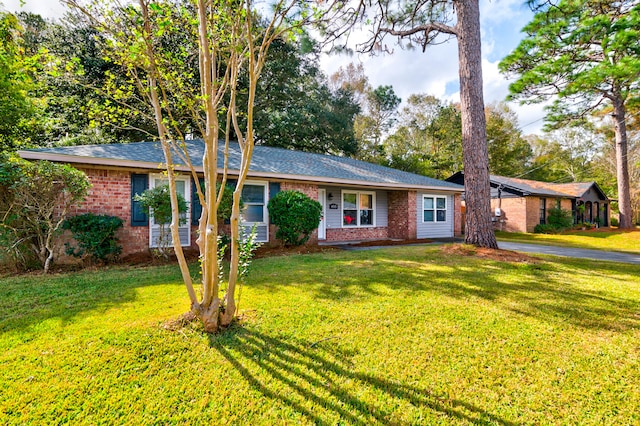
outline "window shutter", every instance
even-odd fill
[[[147,174],[131,174],[131,226],[149,226],[149,219],[146,211],[142,206],[140,202],[134,200],[134,196],[142,194],[147,188],[148,190],[149,179]]]
[[[281,187],[280,182],[269,182],[269,200],[271,200],[276,194],[280,192]],[[269,224],[271,224],[271,219],[269,215]]]
[[[276,194],[280,192],[280,183],[278,182],[270,182],[269,185],[269,199],[272,199]]]
[[[197,193],[195,181],[192,181],[191,194],[191,224],[195,226],[199,225],[199,220],[202,213],[202,206],[199,198]],[[204,190],[204,178],[199,178],[200,187],[203,192]]]

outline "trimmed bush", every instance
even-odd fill
[[[617,218],[613,217],[611,217],[610,220],[610,225],[616,227],[620,226],[619,225],[619,220]]]
[[[118,240],[115,234],[123,225],[123,220],[119,217],[104,215],[96,215],[91,213],[87,213],[66,219],[62,228],[71,231],[73,237],[78,244],[77,248],[69,243],[65,243],[65,250],[66,254],[76,257],[81,257],[86,255],[90,256],[92,260],[106,262],[116,259],[122,251],[122,247],[118,244]]]
[[[291,191],[282,191],[277,194],[269,201],[268,206],[270,218],[272,223],[278,226],[276,234],[276,238],[282,241],[285,246],[298,246],[307,242],[311,234],[319,225],[322,212],[322,207],[319,202],[298,191],[289,190]]]
[[[556,227],[556,226],[548,224],[539,224],[534,227],[534,233],[549,234],[555,234],[559,233],[561,229]]]
[[[552,208],[548,210],[547,223],[555,228],[559,231],[569,229],[573,226],[573,216],[572,212],[568,210],[564,210],[560,208]]]

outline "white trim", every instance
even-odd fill
[[[185,191],[184,198],[187,203],[186,222],[185,224],[179,226],[179,230],[186,230],[187,235],[187,239],[186,243],[180,245],[183,247],[189,247],[191,244],[191,219],[190,221],[191,213],[191,180],[189,175],[176,175],[176,182],[180,181],[185,183]],[[149,218],[149,247],[152,248],[158,247],[158,245],[153,243],[153,232],[154,228],[159,229],[160,226],[156,224],[152,214]],[[151,189],[155,187],[155,179],[165,180],[169,179],[164,174],[148,174],[149,182],[148,188]],[[173,248],[173,243],[168,246]]]
[[[376,191],[361,191],[357,190],[341,189],[341,211],[341,218],[340,222],[342,228],[369,228],[376,227],[376,218],[377,214],[376,201]],[[357,225],[344,225],[344,213],[345,209],[344,204],[344,194],[356,194],[356,213]],[[371,195],[372,199],[372,224],[362,225],[360,223],[360,212],[365,209],[361,209],[360,200],[360,195]]]
[[[322,207],[322,216],[319,224],[318,231],[318,240],[326,240],[326,189],[322,188],[318,188],[318,200]]]
[[[422,201],[421,210],[422,223],[447,223],[448,210],[448,206],[447,195],[439,194],[441,195],[431,194],[422,194]],[[424,214],[425,210],[433,210],[433,220],[428,221],[424,219]],[[425,209],[424,204],[426,198],[433,199],[433,209]],[[444,210],[445,214],[445,221],[437,221],[437,210]],[[437,208],[437,198],[444,199],[445,205],[444,209]]]
[[[386,188],[429,191],[442,191],[456,193],[462,193],[465,189],[426,185],[414,185],[405,183],[385,182],[376,182],[320,176],[286,174],[270,172],[259,172],[251,171],[250,177],[256,179],[279,180],[324,183],[338,185],[350,185],[355,187]],[[45,160],[78,164],[97,165],[108,167],[119,167],[148,170],[161,170],[166,168],[164,163],[147,162],[118,159],[110,159],[43,152],[25,151],[18,151],[19,155],[25,159]],[[185,165],[175,164],[174,171],[191,172],[191,168]],[[239,170],[228,170],[227,175],[238,176]],[[203,167],[199,166],[192,169],[198,173],[203,173]],[[224,170],[219,168],[217,173],[222,174]]]
[[[269,221],[268,210],[267,206],[269,199],[269,181],[246,180],[243,185],[243,190],[247,185],[260,186],[264,187],[263,192],[264,201],[263,208],[263,222],[253,222],[245,221],[243,216],[241,212],[241,226],[248,228],[252,228],[255,224],[258,227],[262,226],[266,227],[266,240],[256,240],[259,242],[269,242]],[[248,203],[243,200],[245,208],[248,205],[260,205],[255,203]]]

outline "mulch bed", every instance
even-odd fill
[[[442,245],[441,251],[447,255],[472,256],[505,262],[521,263],[536,264],[541,262],[541,259],[529,255],[512,251],[506,250],[483,248],[460,244]]]

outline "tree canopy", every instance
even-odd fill
[[[572,121],[581,120],[609,105],[615,130],[618,191],[621,228],[632,227],[628,164],[628,145],[626,125],[626,109],[640,100],[640,42],[640,5],[635,1],[613,1],[594,2],[583,0],[562,0],[556,3],[544,2],[538,4],[537,12],[532,21],[523,29],[525,36],[516,49],[500,62],[500,69],[507,74],[517,76],[517,80],[510,85],[511,97],[530,103],[541,102],[553,98],[553,103],[548,109],[547,121],[553,127]]]

